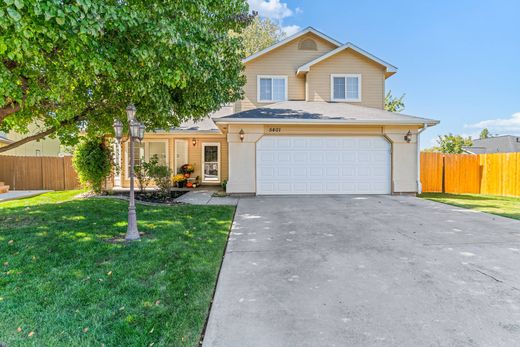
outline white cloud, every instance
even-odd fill
[[[301,30],[300,26],[296,25],[290,25],[288,26],[284,26],[282,27],[282,31],[284,32],[286,36],[290,36],[296,33]]]
[[[284,26],[282,20],[295,14],[299,14],[303,12],[299,6],[293,10],[288,7],[287,3],[283,2],[279,0],[248,0],[249,5],[251,10],[257,11],[261,17],[266,17],[271,19],[279,24],[282,30],[286,36],[290,36],[301,30],[300,26],[296,25],[290,25]]]
[[[281,20],[292,15],[293,11],[288,7],[287,3],[282,2],[279,0],[248,0],[249,5],[252,10],[257,10],[260,16],[266,17],[277,20]]]
[[[520,133],[520,112],[518,112],[513,114],[510,118],[502,118],[486,120],[470,125],[466,125],[466,127],[471,128],[476,128],[481,129],[488,128],[491,132],[506,133]]]

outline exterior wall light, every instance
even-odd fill
[[[195,146],[196,146],[197,142],[196,138],[192,138],[192,145]]]
[[[410,143],[412,139],[412,134],[410,130],[405,134],[404,139],[407,143]]]
[[[242,143],[243,142],[245,135],[245,133],[243,129],[242,128],[239,132],[239,136]]]

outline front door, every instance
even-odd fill
[[[175,173],[178,173],[182,165],[187,164],[188,162],[188,141],[186,140],[175,140]]]
[[[203,176],[202,178],[203,182],[213,183],[220,182],[220,143],[203,143],[202,149],[203,169]]]

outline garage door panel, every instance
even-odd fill
[[[339,137],[265,136],[257,144],[257,194],[376,194],[390,194],[390,144],[382,137]]]

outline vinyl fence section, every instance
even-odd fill
[[[79,188],[80,186],[76,173],[72,166],[72,157],[38,157],[16,156],[0,156],[0,181],[4,182],[13,190],[66,190]]]
[[[464,154],[446,154],[421,152],[421,180],[423,187],[423,192],[440,192],[460,194],[478,194],[512,196],[520,196],[520,153],[505,153],[474,155]]]

